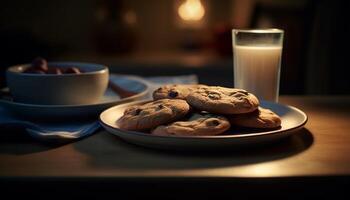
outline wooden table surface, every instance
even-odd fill
[[[152,150],[128,144],[103,130],[92,136],[77,142],[60,146],[49,146],[30,141],[20,142],[3,142],[0,146],[0,176],[20,177],[25,176],[93,176],[135,177],[144,176],[169,176],[173,177],[184,176],[237,177],[303,176],[350,175],[350,97],[290,97],[281,97],[280,102],[298,107],[308,114],[309,120],[304,129],[300,131],[288,139],[277,144],[254,150],[235,152],[201,153],[175,153]]]
[[[309,120],[304,129],[298,132],[289,138],[278,143],[261,148],[239,151],[208,153],[185,153],[165,152],[148,149],[128,144],[103,130],[92,136],[74,143],[62,145],[44,145],[29,139],[18,139],[25,136],[25,132],[14,132],[14,136],[10,139],[2,137],[0,147],[0,179],[9,180],[13,179],[40,178],[99,178],[103,177],[123,180],[139,178],[143,180],[154,178],[165,178],[169,180],[179,178],[235,179],[239,180],[252,178],[259,179],[269,178],[320,177],[331,177],[335,176],[350,177],[350,96],[284,96],[280,98],[280,102],[298,107],[308,115]],[[8,134],[12,129],[6,129]]]

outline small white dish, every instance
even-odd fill
[[[294,107],[276,103],[263,101],[261,102],[261,106],[272,110],[280,116],[282,120],[281,128],[274,130],[238,128],[231,129],[222,135],[212,136],[190,136],[186,137],[170,136],[157,136],[141,132],[120,130],[116,122],[122,115],[125,109],[130,106],[145,103],[145,101],[141,101],[111,107],[100,114],[100,121],[103,127],[109,132],[128,142],[146,147],[161,149],[182,150],[199,150],[208,149],[212,150],[226,148],[232,148],[245,146],[254,144],[254,145],[267,143],[281,139],[291,135],[295,131],[303,127],[307,121],[307,115],[302,111]]]
[[[133,95],[123,98],[118,94],[109,88],[106,90],[105,94],[101,97],[97,103],[91,104],[69,105],[46,105],[32,104],[17,102],[4,98],[0,98],[0,105],[19,115],[27,118],[36,119],[54,119],[76,118],[80,119],[85,117],[98,116],[99,113],[108,108],[112,106],[132,101],[139,100],[143,98],[148,94],[149,88],[147,82],[140,78],[135,76],[123,75],[119,75],[111,74],[110,77],[110,81],[122,88],[133,93]]]

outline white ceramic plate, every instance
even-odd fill
[[[300,110],[294,107],[271,102],[261,102],[261,106],[272,110],[281,116],[282,122],[280,129],[267,131],[261,129],[233,128],[226,132],[225,134],[216,136],[190,136],[186,137],[170,136],[156,136],[145,133],[133,131],[126,131],[119,129],[115,121],[120,118],[127,107],[133,105],[145,103],[145,101],[141,101],[116,106],[108,109],[101,113],[100,117],[100,121],[103,127],[109,132],[119,137],[128,142],[147,147],[162,149],[182,150],[189,149],[195,150],[240,147],[253,144],[262,144],[290,136],[293,132],[303,127],[307,121],[307,115]]]
[[[112,106],[128,102],[142,99],[143,97],[147,95],[149,89],[148,88],[147,82],[142,79],[135,76],[121,75],[110,75],[110,81],[122,88],[128,91],[135,93],[134,95],[125,98],[121,98],[118,94],[109,88],[107,90],[104,95],[99,102],[94,104],[78,105],[44,105],[30,104],[17,102],[7,99],[0,98],[0,105],[24,117],[30,118],[41,119],[65,119],[66,117],[75,118],[80,118],[87,117],[96,116],[104,110]]]

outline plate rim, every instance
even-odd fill
[[[150,90],[149,83],[141,78],[136,76],[119,74],[112,74],[114,73],[110,74],[110,77],[116,76],[125,77],[133,80],[138,81],[144,85],[145,85],[145,89],[141,92],[131,96],[121,99],[100,103],[86,104],[66,105],[49,105],[41,104],[43,105],[38,104],[34,104],[26,103],[11,101],[3,99],[0,99],[0,103],[1,103],[13,106],[18,106],[36,108],[48,108],[52,109],[59,108],[82,108],[100,106],[112,104],[117,103],[121,103],[128,102],[133,99],[137,99],[138,98],[146,95],[149,91]]]
[[[302,127],[307,123],[308,119],[308,117],[305,112],[293,106],[277,103],[269,101],[260,101],[263,102],[278,104],[287,107],[303,115],[304,119],[302,123],[301,123],[297,126],[282,130],[273,130],[255,133],[244,134],[232,135],[225,135],[203,136],[162,136],[149,134],[136,131],[128,131],[122,130],[118,128],[113,127],[105,123],[102,119],[102,115],[110,110],[115,109],[115,107],[119,107],[124,106],[137,104],[142,103],[146,103],[151,101],[153,100],[139,100],[141,101],[137,101],[124,104],[117,105],[107,109],[100,113],[99,117],[99,121],[101,125],[105,128],[116,130],[116,131],[128,134],[133,134],[139,136],[154,138],[179,139],[222,139],[256,137],[264,136],[269,135],[281,133],[288,132],[295,130],[296,130]],[[115,135],[117,134],[111,133]]]

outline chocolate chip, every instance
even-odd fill
[[[177,97],[179,93],[176,91],[170,91],[168,95],[169,97],[173,98]]]
[[[142,109],[138,108],[137,110],[136,108],[134,115],[139,115],[141,113]]]
[[[159,109],[161,109],[165,107],[161,104],[159,105],[158,106]]]
[[[208,122],[207,125],[212,126],[217,126],[221,123],[217,120],[212,120]]]

